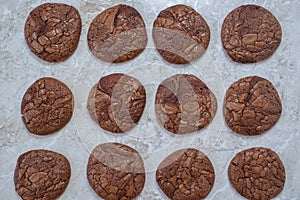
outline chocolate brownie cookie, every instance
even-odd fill
[[[145,49],[147,42],[147,35],[145,25],[143,20],[141,16],[135,8],[125,5],[120,4],[120,5],[115,6],[108,9],[99,14],[92,22],[89,28],[88,33],[88,44],[89,48],[93,55],[102,60],[108,62],[112,62],[117,63],[127,61],[132,59],[136,57]]]
[[[44,60],[50,62],[57,62],[65,60],[73,54],[77,47],[79,40],[81,32],[82,24],[79,12],[72,6],[60,3],[46,3],[39,6],[32,11],[29,15],[26,21],[24,30],[25,34],[25,38],[28,45],[30,49],[35,55]]]
[[[38,135],[45,135],[53,133],[59,130],[65,126],[70,120],[72,116],[73,110],[73,95],[71,91],[65,84],[58,80],[53,78],[45,77],[40,79],[35,82],[29,87],[24,95],[22,100],[21,107],[22,118],[25,125],[29,132]]]
[[[175,5],[164,10],[160,12],[157,18],[154,22],[153,27],[153,37],[154,43],[158,51],[163,58],[167,61],[171,63],[178,64],[184,64],[194,60],[198,58],[205,52],[208,47],[210,39],[210,30],[206,22],[199,13],[198,13],[192,8],[188,6],[184,5]]]
[[[267,80],[263,78],[255,76],[251,76],[249,77],[243,78],[232,84],[225,94],[224,104],[223,109],[225,120],[229,128],[238,133],[244,135],[248,135],[248,136],[261,134],[268,130],[277,122],[280,117],[282,109],[281,101],[277,92],[273,85]]]
[[[205,83],[193,75],[187,74],[177,74],[163,81],[159,86],[156,93],[155,107],[157,116],[162,125],[169,131],[176,134],[182,134],[197,131],[203,128],[208,125],[213,118],[216,112],[217,108],[217,103],[216,99],[214,95],[210,90]]]
[[[260,147],[255,148],[251,148],[243,151],[237,154],[231,161],[228,170],[228,174],[230,182],[237,192],[246,198],[252,200],[268,200],[273,198],[279,194],[283,189],[285,181],[285,169],[283,164],[279,157],[276,153],[269,149]]]
[[[19,196],[24,200],[30,200],[34,199],[38,200],[43,199],[55,199],[63,193],[67,187],[70,179],[71,174],[71,170],[69,162],[66,157],[58,153],[52,151],[46,150],[33,150],[27,152],[23,154],[18,158],[17,163],[14,174],[15,189]]]
[[[99,124],[101,128],[114,133],[122,133],[128,131],[134,127],[139,121],[143,113],[144,108],[146,103],[146,92],[144,88],[138,80],[130,76],[123,74],[112,74],[101,78],[97,84],[91,89],[88,99],[87,107],[92,118],[95,121]]]
[[[227,15],[223,23],[221,36],[222,40],[223,46],[227,53],[234,61],[242,63],[252,63],[263,60],[271,56],[275,51],[278,47],[281,41],[282,33],[281,27],[279,23],[275,17],[267,10],[262,7],[255,5],[244,5],[235,9]]]
[[[92,188],[97,194],[100,197],[107,200],[114,200],[118,199],[127,200],[135,198],[142,190],[144,186],[145,180],[145,172],[143,160],[138,152],[130,147],[122,144],[116,143],[106,143],[97,146],[92,152],[89,158],[87,169],[87,176],[89,183]]]
[[[213,166],[208,157],[201,152],[195,149],[188,148],[177,151],[171,154],[160,163],[156,172],[156,180],[159,186],[166,195],[172,200],[195,200],[204,199],[208,195],[212,188],[214,183],[215,175]]]

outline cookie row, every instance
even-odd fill
[[[217,102],[216,98],[207,85],[194,75],[188,74],[178,74],[164,80],[158,87],[155,100],[155,109],[158,120],[165,129],[174,134],[184,134],[197,131],[205,127],[212,121],[217,109]],[[87,102],[87,107],[91,117],[102,129],[114,133],[123,133],[128,131],[135,127],[138,123],[143,113],[146,102],[146,91],[142,84],[135,78],[124,74],[112,74],[102,77],[91,89]],[[225,95],[224,100],[223,111],[225,120],[229,128],[240,134],[247,135],[259,135],[270,129],[280,118],[282,107],[279,96],[275,88],[268,80],[255,76],[243,78],[232,84],[228,89]],[[22,118],[25,125],[29,132],[39,135],[46,135],[57,131],[64,127],[72,117],[74,101],[72,92],[65,84],[56,79],[47,77],[38,80],[29,87],[23,97],[21,105]]]
[[[105,143],[97,146],[91,153],[88,161],[86,173],[89,184],[98,196],[104,199],[110,200],[115,199],[132,199],[139,195],[144,187],[146,177],[146,173],[143,160],[139,153],[131,147],[118,143]],[[207,156],[197,149],[189,148],[176,151],[166,157],[159,165],[156,171],[156,180],[158,185],[168,198],[174,200],[193,200],[204,199],[209,193],[213,187],[215,179],[215,173],[213,165]],[[271,199],[278,195],[283,189],[285,181],[285,169],[283,164],[278,155],[270,149],[261,147],[255,147],[237,153],[228,166],[228,177],[230,182],[238,193],[248,199],[258,200],[263,199]],[[67,187],[71,176],[71,168],[68,159],[64,156],[58,153],[47,150],[33,150],[23,154],[18,158],[14,176],[15,190],[22,199],[54,199],[61,195]]]
[[[282,33],[280,25],[276,18],[268,11],[262,7],[255,5],[244,5],[235,9],[226,16],[223,23],[221,36],[224,49],[234,61],[242,63],[251,63],[263,60],[271,56],[278,47],[281,41]],[[145,48],[148,40],[144,21],[138,11],[132,7],[120,4],[105,10],[95,17],[90,25],[87,36],[88,44],[90,50],[94,56],[104,61],[117,63],[130,60],[138,56]],[[30,13],[26,21],[24,30],[26,41],[31,51],[41,59],[50,62],[57,62],[65,60],[73,54],[77,47],[81,33],[82,25],[80,15],[76,8],[69,5],[58,3],[47,3],[39,6]],[[155,45],[159,53],[166,61],[176,64],[184,64],[192,61],[198,58],[205,52],[208,47],[210,39],[210,29],[203,17],[192,8],[185,5],[180,4],[167,8],[160,12],[153,24],[152,36]]]

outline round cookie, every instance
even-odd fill
[[[145,48],[147,44],[147,35],[145,25],[143,20],[141,16],[136,9],[127,5],[120,4],[113,7],[107,9],[94,18],[89,28],[88,33],[88,45],[90,50],[94,56],[104,61],[109,62],[117,63],[127,61],[132,59],[138,56]]]
[[[18,194],[23,200],[42,199],[55,199],[63,193],[67,187],[70,179],[71,174],[71,170],[69,162],[66,157],[58,153],[52,151],[46,150],[33,150],[27,152],[23,154],[18,158],[17,163],[14,174],[14,179],[15,189]]]
[[[97,146],[92,152],[89,158],[87,169],[87,177],[90,185],[95,192],[100,197],[104,199],[111,200],[118,199],[127,200],[135,198],[142,190],[144,186],[145,180],[145,172],[143,160],[138,152],[130,147],[122,144],[116,143],[106,143]]]
[[[60,3],[45,3],[32,10],[29,15],[26,21],[24,30],[25,34],[25,38],[28,46],[32,52],[41,59],[50,62],[55,62],[64,61],[72,55],[76,49],[79,41],[81,32],[82,24],[79,12],[72,6]]]
[[[161,124],[169,131],[176,134],[181,134],[190,133],[201,129],[208,125],[213,118],[216,112],[217,108],[217,103],[216,99],[214,95],[207,86],[207,85],[195,76],[190,74],[177,74],[163,81],[159,86],[156,93],[155,106],[156,114]]]
[[[259,147],[255,148],[251,148],[238,153],[231,161],[228,170],[228,174],[230,182],[237,192],[241,195],[248,199],[253,200],[268,200],[273,198],[279,194],[282,190],[284,186],[285,180],[285,169],[283,164],[278,155],[273,151],[266,148]]]
[[[227,15],[223,22],[221,35],[222,39],[223,46],[229,56],[235,61],[241,63],[252,63],[264,60],[269,57],[275,52],[279,45],[281,41],[282,33],[281,27],[279,23],[275,17],[267,10],[262,7],[255,5],[244,5],[235,9]]]
[[[144,108],[146,103],[146,93],[145,89],[138,80],[130,76],[123,74],[112,74],[101,78],[95,86],[91,90],[89,95],[88,100],[87,106],[90,114],[93,120],[99,124],[101,128],[114,133],[122,133],[131,130],[139,121],[143,113]]]
[[[259,135],[270,129],[277,122],[280,117],[282,111],[282,107],[279,95],[273,85],[267,80],[263,78],[256,76],[249,76],[241,79],[231,85],[227,91],[225,95],[223,110],[225,120],[229,128],[238,133],[244,135],[250,136],[255,135]]]
[[[180,5],[171,6],[160,12],[153,25],[153,29],[152,33],[155,46],[158,51],[163,58],[167,61],[174,64],[185,64],[194,60],[198,58],[205,52],[208,47],[210,39],[210,30],[206,22],[199,13],[198,13],[192,8],[188,6],[179,4]]]
[[[53,78],[45,77],[38,80],[31,85],[27,90],[23,97],[21,105],[21,112],[23,121],[28,131],[34,134],[39,135],[45,135],[53,133],[59,130],[65,126],[70,120],[72,116],[73,110],[73,95],[71,91],[65,84],[58,80]]]
[[[156,172],[156,180],[159,186],[164,193],[172,200],[195,200],[204,199],[208,195],[212,188],[214,183],[215,175],[213,166],[208,157],[198,150],[189,148],[185,149],[179,150],[171,154],[160,163]]]

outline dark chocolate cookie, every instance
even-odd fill
[[[65,84],[58,80],[50,77],[46,77],[40,79],[35,82],[29,87],[24,95],[22,100],[21,107],[22,118],[25,125],[28,130],[32,133],[38,135],[45,135],[53,133],[59,130],[65,126],[70,120],[72,116],[73,110],[73,95],[71,91]]]
[[[101,78],[99,81],[91,90],[88,98],[88,102],[87,106],[92,119],[98,123],[100,127],[108,131],[115,133],[122,133],[128,131],[134,127],[139,121],[143,113],[144,108],[146,103],[146,92],[144,88],[138,80],[130,76],[123,74],[112,74]]]
[[[136,57],[145,49],[147,42],[147,35],[145,25],[143,20],[141,16],[135,8],[125,5],[120,4],[120,5],[115,6],[108,9],[99,14],[92,22],[89,28],[88,33],[88,44],[89,48],[93,55],[102,60],[108,62],[112,62],[117,63],[127,61],[132,59]]]
[[[166,79],[160,84],[156,93],[155,107],[157,116],[162,125],[169,131],[176,134],[181,134],[193,132],[201,129],[208,125],[213,118],[216,112],[217,108],[217,103],[216,99],[214,95],[209,89],[206,84],[199,79],[193,75],[185,74],[178,74]]]
[[[69,162],[66,157],[58,153],[52,151],[46,150],[33,150],[25,153],[21,155],[18,159],[14,174],[15,189],[19,196],[24,200],[41,200],[55,199],[63,193],[67,187],[70,179],[71,174],[71,170]]]
[[[262,7],[255,5],[244,5],[235,9],[227,15],[223,22],[222,31],[221,35],[222,39],[223,46],[227,53],[234,61],[242,63],[252,63],[263,60],[271,56],[275,52],[279,45],[281,41],[282,33],[281,27],[279,23],[275,17],[267,10]]]
[[[280,117],[282,109],[280,98],[276,90],[272,84],[267,80],[260,77],[254,76],[243,78],[232,84],[225,94],[224,104],[223,109],[225,120],[229,128],[236,132],[240,134],[247,135],[258,135],[263,133],[268,130],[277,122]]]
[[[97,194],[100,197],[107,200],[116,200],[118,199],[127,200],[135,198],[142,190],[144,186],[145,180],[145,172],[143,160],[138,152],[130,147],[122,144],[116,143],[106,143],[97,146],[92,152],[89,158],[87,169],[87,176],[89,183],[92,188]]]
[[[232,185],[236,190],[240,194],[246,198],[252,200],[268,200],[273,198],[279,194],[283,189],[285,181],[285,169],[283,164],[279,157],[276,153],[269,149],[260,147],[245,150],[237,154],[231,161],[228,169],[228,173],[229,179]]]
[[[214,183],[215,175],[213,166],[208,157],[198,150],[189,148],[190,149],[183,149],[175,152],[171,154],[160,163],[156,172],[156,180],[159,186],[166,195],[172,200],[195,200],[204,199],[208,195],[212,188]]]
[[[65,60],[73,54],[77,47],[80,37],[82,25],[80,15],[76,8],[72,6],[64,4],[58,3],[46,3],[39,6],[32,11],[29,15],[25,24],[24,32],[26,41],[31,51],[41,59],[50,62],[57,62]]]
[[[160,12],[157,18],[154,22],[153,27],[153,37],[154,43],[158,51],[163,58],[167,61],[171,63],[178,64],[184,64],[194,60],[198,58],[205,52],[208,47],[210,39],[210,30],[206,22],[199,13],[198,13],[192,8],[188,6],[184,5],[175,5],[164,10]]]

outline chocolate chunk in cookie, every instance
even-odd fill
[[[127,200],[135,198],[142,190],[144,186],[145,180],[145,172],[143,160],[138,152],[130,147],[122,144],[116,143],[106,143],[97,146],[92,152],[89,158],[87,169],[87,177],[90,185],[99,197],[109,200],[114,200],[118,199]]]
[[[58,3],[46,3],[39,6],[32,11],[29,15],[26,21],[24,30],[25,34],[25,38],[28,45],[31,51],[37,56],[41,59],[50,62],[57,62],[65,60],[73,54],[77,47],[79,40],[81,32],[82,24],[81,19],[79,13],[76,8],[72,6],[64,4]]]
[[[94,18],[90,26],[88,32],[88,45],[90,50],[94,56],[104,61],[117,63],[127,61],[132,59],[136,57],[145,49],[147,42],[147,35],[145,25],[143,20],[141,16],[136,9],[127,5],[121,4],[107,9]]]
[[[188,6],[184,5],[175,5],[164,10],[160,12],[157,18],[154,22],[153,27],[153,37],[154,43],[158,51],[163,58],[167,61],[171,63],[178,64],[185,64],[194,60],[198,58],[205,52],[208,47],[210,39],[210,30],[206,22],[199,13],[198,13],[192,8]]]
[[[232,84],[227,91],[225,95],[223,110],[224,114],[225,120],[229,128],[236,132],[240,134],[249,136],[254,135],[259,135],[270,129],[277,122],[280,117],[282,109],[281,101],[277,92],[273,85],[267,80],[263,78],[255,76],[251,76],[249,77],[243,78]]]
[[[157,116],[162,125],[169,131],[176,134],[181,134],[190,133],[201,129],[208,125],[213,118],[216,112],[217,108],[217,103],[216,99],[214,95],[210,90],[205,83],[193,75],[185,74],[178,74],[166,79],[160,84],[156,93],[155,107]]]
[[[25,125],[28,130],[32,133],[38,135],[45,135],[53,133],[59,130],[65,126],[70,120],[72,116],[73,110],[73,95],[71,91],[65,84],[58,80],[50,77],[46,77],[40,79],[35,82],[29,87],[24,95],[22,100],[21,107],[22,118]]]
[[[208,157],[198,150],[189,148],[185,149],[179,150],[171,154],[160,163],[156,172],[156,180],[159,186],[166,195],[172,200],[195,200],[204,199],[208,195],[212,188],[215,180],[215,175],[213,166]]]
[[[112,74],[101,78],[97,84],[91,89],[88,100],[88,104],[87,106],[92,119],[98,123],[100,127],[108,131],[115,133],[122,133],[131,130],[139,121],[143,113],[144,108],[146,103],[146,93],[145,89],[138,80],[130,76],[123,74]]]
[[[228,174],[230,182],[237,192],[246,198],[252,200],[268,200],[273,198],[279,194],[283,189],[285,182],[285,169],[283,164],[278,155],[273,151],[266,148],[259,147],[255,148],[251,148],[238,153],[231,161],[228,170]]]
[[[282,33],[281,27],[279,23],[275,17],[267,10],[262,7],[255,5],[244,5],[235,9],[227,15],[223,22],[222,31],[221,35],[222,39],[223,46],[227,53],[234,61],[242,63],[252,63],[264,60],[269,57],[275,52],[279,45],[281,41]]]
[[[18,194],[23,200],[42,199],[55,199],[63,193],[67,187],[70,179],[71,174],[71,170],[69,162],[66,157],[58,153],[52,151],[46,150],[33,150],[27,152],[23,154],[18,158],[17,163],[14,174],[15,189]]]

